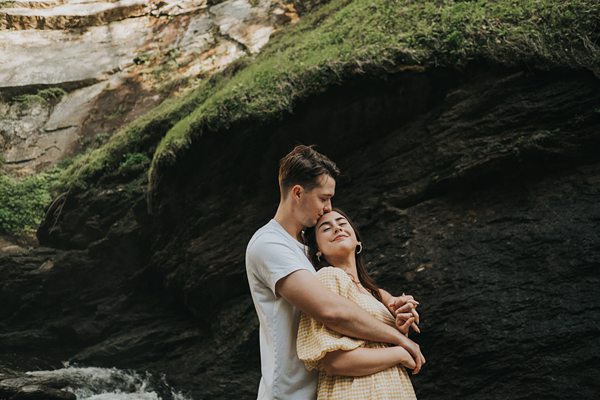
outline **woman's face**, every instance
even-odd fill
[[[317,221],[316,230],[316,240],[318,249],[325,257],[329,259],[341,257],[347,257],[349,253],[354,253],[358,243],[355,232],[348,221],[339,212],[332,211],[325,214]]]

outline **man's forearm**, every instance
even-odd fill
[[[340,303],[339,311],[333,317],[326,321],[323,321],[328,328],[337,332],[343,335],[375,342],[388,343],[399,345],[406,342],[402,339],[407,339],[396,328],[378,320],[366,311],[358,306],[350,300],[340,297]]]
[[[401,347],[407,350],[415,360],[416,366],[414,373],[418,373],[425,360],[418,345],[413,341],[403,334],[395,327],[388,325],[374,317],[350,300],[340,297],[337,304],[340,311],[336,313],[326,321],[322,321],[328,328],[337,332],[343,335],[380,343],[390,343]]]

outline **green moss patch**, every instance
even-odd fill
[[[88,184],[106,171],[118,169],[125,153],[142,153],[153,159],[149,171],[149,192],[154,192],[157,188],[162,172],[171,166],[206,132],[222,132],[231,126],[245,121],[270,122],[288,115],[298,102],[357,75],[396,71],[403,66],[460,68],[471,62],[486,62],[509,66],[533,66],[547,69],[561,67],[591,70],[600,77],[600,35],[599,30],[600,2],[593,0],[574,0],[567,2],[555,0],[444,1],[436,0],[333,0],[303,17],[299,23],[275,34],[266,48],[255,58],[244,58],[223,72],[204,82],[195,90],[180,99],[168,101],[112,137],[106,145],[79,158],[61,176],[61,185]]]
[[[360,74],[394,70],[403,65],[461,67],[472,61],[483,61],[511,65],[527,64],[549,68],[556,67],[585,68],[600,74],[600,55],[598,27],[600,12],[600,3],[591,0],[566,2],[542,0],[516,1],[412,1],[376,0],[362,1],[334,0],[303,19],[300,23],[275,37],[253,63],[230,78],[188,116],[173,127],[162,140],[154,155],[149,177],[150,192],[156,189],[162,169],[176,163],[179,156],[207,131],[221,131],[243,120],[269,121],[290,113],[297,101],[321,92],[325,88]]]
[[[48,88],[40,90],[35,94],[28,94],[16,96],[14,100],[17,103],[27,106],[34,103],[39,102],[51,102],[55,103],[63,97],[67,93],[61,88]]]
[[[71,187],[85,189],[103,174],[119,169],[127,154],[140,153],[145,154],[147,158],[151,157],[155,149],[156,145],[166,132],[181,119],[190,113],[197,105],[202,103],[209,94],[213,81],[206,81],[187,95],[179,99],[167,100],[151,112],[139,118],[115,134],[101,147],[87,152],[74,158],[71,164],[65,168],[57,179],[56,190],[66,190]]]

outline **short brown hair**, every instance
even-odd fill
[[[310,190],[318,186],[318,177],[324,174],[328,175],[335,179],[339,175],[340,171],[334,162],[324,155],[313,149],[314,145],[307,146],[305,145],[298,145],[279,161],[279,174],[278,178],[281,194],[285,197],[287,191],[293,186],[297,184],[303,186],[306,190]]]

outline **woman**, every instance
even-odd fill
[[[343,336],[327,328],[321,323],[303,314],[300,320],[297,341],[298,356],[309,370],[319,369],[317,399],[367,399],[376,400],[399,399],[403,400],[416,399],[409,377],[403,366],[412,369],[416,366],[409,352],[399,346],[391,346],[381,343],[374,343]],[[353,224],[341,210],[335,209],[321,217],[314,228],[307,230],[305,237],[310,259],[318,270],[317,277],[326,287],[353,301],[377,318],[391,325],[395,324],[395,318],[382,302],[379,289],[366,272],[362,252],[360,237]]]

